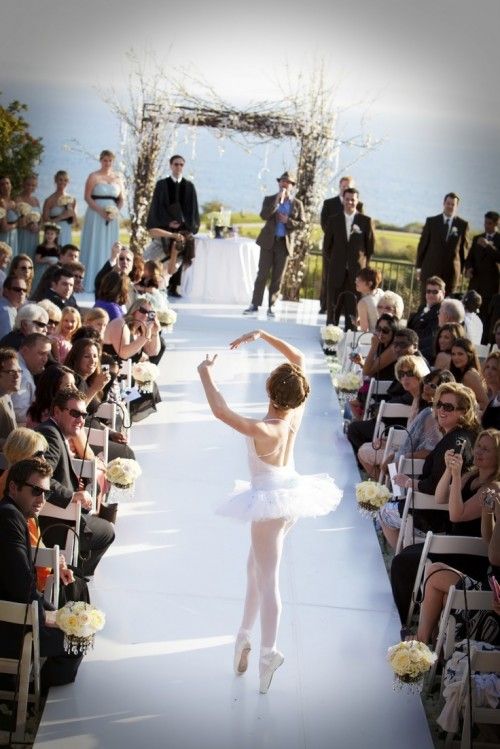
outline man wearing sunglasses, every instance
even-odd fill
[[[182,263],[179,268],[170,278],[167,290],[170,297],[180,297],[177,289],[181,280],[182,267],[191,265],[195,252],[193,235],[198,233],[200,222],[197,195],[194,184],[183,177],[185,161],[181,155],[175,154],[169,160],[171,172],[170,176],[157,182],[155,188],[146,224],[152,238],[160,239],[168,257],[170,253],[170,246],[173,240],[172,234],[182,234],[186,238],[182,244]]]
[[[71,502],[80,502],[82,507],[82,516],[80,534],[80,554],[79,567],[83,575],[92,576],[98,563],[113,541],[115,536],[112,524],[91,513],[92,505],[91,495],[83,489],[71,463],[71,457],[68,447],[68,440],[80,433],[84,425],[87,413],[85,395],[77,390],[67,388],[59,391],[52,402],[51,417],[36,428],[46,439],[49,445],[46,458],[53,471],[50,487],[51,493],[48,503],[64,508]],[[66,534],[58,528],[44,533],[47,545],[58,543],[63,546]],[[54,523],[49,516],[40,517],[40,527],[45,528]]]
[[[36,589],[36,577],[31,555],[27,523],[28,519],[38,516],[50,493],[51,467],[41,458],[31,458],[14,464],[9,470],[5,495],[0,503],[0,599],[25,604],[37,601],[39,614],[40,655],[46,660],[41,672],[42,688],[74,682],[82,656],[67,655],[63,646],[64,634],[55,624],[49,613],[53,608]],[[21,627],[0,622],[0,657],[18,658],[21,645]]]
[[[434,360],[434,339],[439,326],[439,314],[442,303],[445,297],[445,282],[439,276],[432,276],[427,279],[425,287],[425,303],[421,304],[416,313],[410,316],[407,325],[408,328],[415,330],[419,338],[419,347],[426,359],[431,362]]]
[[[32,303],[26,303],[17,312],[13,330],[0,340],[0,347],[10,347],[19,350],[26,336],[37,332],[46,335],[48,326],[48,314],[43,308],[36,304]]]
[[[8,276],[4,282],[2,293],[0,297],[0,339],[12,331],[15,322],[17,311],[26,301],[27,289],[27,285],[25,280],[14,276]]]

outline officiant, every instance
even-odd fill
[[[183,177],[185,162],[183,157],[177,154],[171,157],[169,161],[171,173],[169,177],[159,180],[156,184],[146,225],[151,237],[156,240],[155,244],[159,252],[152,248],[153,255],[149,258],[163,262],[173,261],[179,267],[170,278],[168,285],[168,294],[172,297],[181,297],[177,290],[181,280],[182,267],[190,266],[195,255],[194,236],[198,231],[200,222],[196,190],[194,184]],[[169,269],[173,266],[169,264]]]

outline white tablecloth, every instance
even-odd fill
[[[254,284],[257,272],[260,248],[251,240],[242,238],[234,239],[209,239],[196,237],[195,242],[195,258],[191,266],[182,272],[181,295],[191,301],[248,305],[251,301]]]

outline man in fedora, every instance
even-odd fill
[[[269,274],[271,273],[269,289],[268,317],[274,317],[273,306],[277,298],[288,259],[293,255],[294,239],[295,232],[304,225],[305,218],[303,205],[301,201],[292,195],[296,182],[295,174],[286,171],[277,179],[279,186],[279,190],[276,194],[264,197],[260,216],[265,222],[256,242],[260,247],[259,265],[250,306],[242,314],[251,314],[257,312],[259,307],[262,303],[265,289]]]

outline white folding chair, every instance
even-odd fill
[[[411,406],[403,404],[386,402],[385,400],[382,400],[379,406],[374,431],[374,439],[380,436],[385,427],[383,420],[385,418],[396,418],[405,421],[405,427],[411,411]]]
[[[95,452],[103,452],[103,461],[106,465],[108,461],[108,452],[109,428],[105,426],[101,429],[93,427],[84,427],[86,441],[88,437],[88,444],[93,448]]]
[[[108,425],[111,430],[116,430],[117,404],[112,402],[102,402],[95,413],[95,417],[102,419],[108,422]]]
[[[406,495],[401,520],[401,524],[396,547],[395,554],[400,553],[402,549],[414,542],[411,537],[413,528],[413,518],[409,511],[412,508],[416,510],[435,510],[448,512],[448,504],[444,503],[438,504],[434,495],[432,495],[409,489]]]
[[[52,569],[52,573],[47,577],[46,584],[44,591],[44,599],[58,608],[60,583],[59,576],[59,562],[60,550],[58,545],[47,548],[40,545],[39,547],[31,546],[31,553],[32,559],[36,567],[46,567]]]
[[[429,531],[424,542],[422,551],[413,589],[406,625],[410,626],[415,606],[415,602],[422,583],[429,554],[457,554],[483,557],[488,555],[488,548],[486,543],[481,538],[462,536],[451,536],[434,534]]]
[[[26,725],[28,700],[33,701],[38,712],[40,701],[40,670],[39,637],[38,604],[36,600],[29,605],[5,601],[0,601],[0,621],[21,626],[26,622],[27,628],[22,644],[20,658],[10,658],[0,657],[0,673],[16,676],[19,668],[20,679],[16,707],[16,721],[13,739],[17,742],[23,742],[26,738]],[[13,700],[15,692],[8,690],[0,690],[0,698]],[[34,684],[34,694],[30,696],[29,687],[31,679]],[[7,736],[8,731],[2,731],[1,734]]]
[[[468,749],[471,745],[470,727],[471,723],[491,725],[500,725],[500,708],[478,707],[474,705],[474,695],[472,702],[472,714],[471,716],[470,705],[468,695],[468,670],[466,666],[463,676],[460,701],[464,711],[462,735],[461,740],[460,749]],[[473,649],[471,655],[471,673],[491,673],[498,674],[500,671],[500,650],[490,651],[482,651]],[[494,742],[480,745],[483,746],[495,746]],[[474,740],[474,746],[479,746]]]
[[[476,344],[475,346],[476,352],[480,361],[484,361],[488,356],[490,352],[489,351],[490,347],[489,344]]]
[[[97,465],[95,459],[87,459],[83,460],[79,458],[72,458],[71,461],[73,468],[79,478],[89,479],[85,489],[92,495],[92,510],[96,512],[97,506]]]
[[[479,611],[492,609],[493,597],[492,591],[479,591],[469,590],[464,593],[463,589],[457,590],[453,584],[449,589],[446,603],[441,616],[436,644],[434,650],[439,658],[442,651],[445,662],[450,658],[455,648],[455,619],[452,613],[457,610]],[[432,667],[426,680],[426,691],[429,692],[433,684],[438,666],[438,659]]]
[[[65,547],[59,550],[63,554],[67,564],[78,565],[79,543],[78,539],[80,531],[81,511],[81,502],[70,502],[66,508],[61,508],[48,502],[46,502],[40,513],[40,516],[49,517],[54,519],[54,521],[67,521],[76,532],[74,533],[69,529],[67,534]]]
[[[397,427],[391,427],[388,433],[383,455],[382,458],[382,466],[386,462],[391,454],[392,453],[400,448],[404,442],[407,436],[405,430],[401,429]],[[381,483],[385,482],[387,485],[387,478],[385,475],[385,470],[381,468],[378,480]]]
[[[342,371],[344,371],[348,368],[350,361],[349,357],[353,350],[353,341],[355,345],[354,350],[363,356],[367,355],[370,349],[370,342],[360,340],[363,335],[365,334],[358,331],[347,331],[339,345],[339,349],[341,352],[339,357],[342,367]]]
[[[122,360],[120,364],[119,375],[125,375],[126,377],[124,383],[127,388],[130,388],[132,384],[132,359],[125,359],[127,360]]]
[[[365,407],[363,415],[363,420],[368,420],[373,397],[379,395],[386,395],[393,382],[392,380],[379,380],[373,377],[370,380],[365,403]]]

